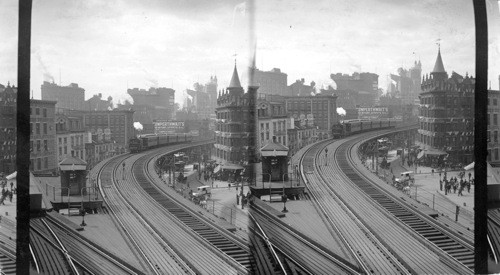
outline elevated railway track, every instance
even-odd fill
[[[355,168],[358,164],[354,162],[353,155],[357,155],[353,146],[370,136],[370,138],[391,132],[389,131],[378,132],[334,142],[330,141],[323,142],[311,147],[302,157],[301,170],[311,196],[324,219],[343,240],[346,246],[350,247],[357,252],[353,256],[366,273],[383,274],[457,273],[464,274],[473,273],[473,248],[472,241],[449,230],[414,210],[395,195],[382,189],[370,178],[364,176],[362,172]],[[333,153],[335,161],[329,161],[327,167],[323,149],[328,148]]]

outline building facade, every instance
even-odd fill
[[[259,86],[258,93],[261,94],[269,94],[285,96],[290,95],[288,93],[287,78],[287,74],[283,73],[279,68],[274,68],[269,71],[262,71],[255,67],[253,68],[249,68],[253,74],[253,83],[257,86]]]
[[[96,95],[93,95],[92,97],[85,101],[85,106],[84,110],[89,111],[102,111],[109,110],[113,108],[112,97],[110,96],[105,100],[102,99],[102,94],[100,93]]]
[[[289,86],[288,87],[288,96],[310,96],[315,93],[316,89],[314,81],[311,81],[310,85],[305,84],[305,79],[303,78],[299,80],[297,80]]]
[[[500,158],[499,154],[500,146],[499,136],[500,128],[499,116],[500,112],[500,90],[488,90],[488,107],[487,130],[487,151],[488,149],[487,161],[493,166],[500,166]]]
[[[330,78],[335,81],[337,86],[337,90],[350,90],[357,91],[359,95],[357,105],[365,107],[370,107],[374,105],[375,100],[378,96],[378,75],[371,73],[354,73],[350,76],[346,74],[336,73],[338,74],[331,74]]]
[[[426,76],[422,84],[423,91],[420,95],[420,109],[418,137],[418,145],[425,150],[436,150],[448,154],[447,161],[450,163],[466,165],[474,160],[474,87],[475,79],[466,75],[465,78],[455,73],[449,78],[444,68],[439,49],[436,62],[430,78]]]
[[[314,125],[318,127],[317,133],[319,139],[325,139],[332,136],[331,130],[333,125],[338,123],[339,119],[337,114],[336,95],[327,95],[319,94],[315,96],[285,97],[286,109],[287,115],[297,120],[314,120]],[[310,123],[306,123],[308,126]]]
[[[235,65],[230,84],[225,91],[220,92],[217,102],[216,116],[215,145],[214,143],[215,150],[213,150],[214,158],[220,163],[226,165],[247,165],[249,160],[255,159],[255,103],[257,87],[249,87],[248,91],[246,94],[241,86],[237,70]]]
[[[317,135],[316,131],[318,130],[316,126],[307,125],[304,121],[296,120],[293,118],[287,118],[287,130],[288,142],[289,154],[293,155],[299,151],[303,147],[316,141]]]
[[[57,170],[58,164],[56,154],[56,138],[55,115],[55,111],[56,101],[40,100],[31,99],[30,104],[30,170],[36,172],[53,172]]]
[[[419,101],[418,96],[421,92],[421,66],[422,66],[420,61],[415,61],[413,67],[408,70],[401,68],[398,69],[398,75],[391,74],[391,78],[394,83],[394,87],[395,91],[401,99],[402,103],[406,105],[408,104],[412,105],[416,105]]]
[[[56,114],[56,123],[55,121],[56,133],[57,161],[59,163],[66,158],[70,156],[78,158],[82,160],[87,161],[85,151],[85,136],[86,132],[83,128],[83,123],[81,117],[74,117],[67,116],[63,114]]]
[[[149,117],[153,120],[158,119],[172,119],[174,111],[175,97],[175,90],[168,88],[163,87],[161,88],[151,88],[148,90],[135,88],[133,89],[128,89],[127,92],[133,99],[133,104],[134,108],[137,106],[147,106],[153,108],[147,108],[153,110]]]
[[[77,85],[79,84],[72,83],[68,86],[60,86],[54,83],[50,83],[45,80],[41,86],[41,94],[42,100],[57,101],[56,108],[59,108],[75,110],[85,110],[85,90]]]
[[[16,147],[17,131],[16,116],[17,108],[17,88],[9,84],[8,82],[7,87],[0,85],[0,172],[7,174],[13,173],[16,169],[16,153],[17,145]]]
[[[123,110],[113,109],[115,110],[86,112],[82,111],[70,111],[67,116],[76,116],[81,117],[84,129],[94,134],[103,131],[101,132],[110,131],[110,137],[116,144],[116,151],[125,152],[128,148],[128,143],[130,139],[136,136],[135,129],[133,124],[134,122],[133,118],[134,112],[133,110]]]
[[[281,96],[274,96],[267,94],[259,94],[257,102],[257,113],[258,121],[257,148],[261,148],[267,144],[273,141],[273,136],[275,142],[288,147],[287,122],[287,118],[285,102]],[[277,99],[279,100],[273,100],[273,98]]]

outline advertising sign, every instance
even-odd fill
[[[361,119],[370,119],[387,118],[389,113],[389,111],[387,107],[361,107],[356,109],[358,109],[358,118]]]
[[[185,126],[183,121],[175,121],[159,120],[155,120],[154,122],[155,134],[165,134],[180,133],[184,132]]]

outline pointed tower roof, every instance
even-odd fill
[[[446,73],[441,56],[440,51],[440,47],[438,50],[438,54],[433,71],[431,72],[434,73]]]
[[[229,85],[228,88],[242,88],[239,78],[236,66],[236,61],[235,64],[232,77]]]

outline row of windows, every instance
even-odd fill
[[[83,140],[83,136],[71,136],[71,146],[77,146],[82,145],[84,144]],[[61,138],[60,136],[58,139],[58,144],[60,145],[64,144],[65,146],[68,142],[67,141],[67,137]]]
[[[261,146],[264,146],[270,139],[269,131],[265,133],[261,133]],[[286,140],[285,136],[278,136],[277,138],[277,142],[286,146]],[[264,138],[265,136],[265,140]]]
[[[436,137],[419,134],[419,139],[423,144],[431,146],[436,148],[440,148],[450,146],[454,147],[459,146],[472,146],[474,141],[474,140],[473,136],[465,136],[443,137]]]
[[[30,110],[30,116],[40,116],[40,108],[38,107],[35,108],[31,107]],[[46,118],[47,116],[47,110],[46,108],[42,108],[42,117]],[[35,113],[33,115],[33,109],[35,109]]]
[[[36,171],[46,169],[50,168],[49,167],[49,159],[48,157],[44,157],[42,158],[30,159],[30,170],[32,171]],[[42,165],[43,163],[43,167]]]
[[[497,98],[493,98],[492,101],[493,105],[496,106],[498,105]],[[488,105],[490,105],[490,98],[488,98]]]
[[[488,151],[487,160],[490,161],[495,160],[493,161],[498,161],[499,159],[499,150],[500,149],[496,148],[492,150],[489,149]],[[493,157],[492,155],[493,152]]]
[[[493,141],[491,138],[491,131],[487,131],[487,142],[498,142],[498,131],[493,131]]]
[[[491,117],[493,117],[493,123],[492,125],[496,126],[500,125],[498,123],[498,114],[488,114],[487,118],[488,124],[489,125],[491,125]]]
[[[33,152],[39,152],[43,150],[44,151],[49,151],[48,142],[48,140],[30,140],[30,151]]]
[[[41,126],[41,123],[35,123],[35,129],[33,129],[33,123],[30,123],[30,133],[33,134],[39,135],[42,134],[47,135],[48,133],[48,125],[47,123],[43,123]],[[44,131],[41,131],[42,130]]]

